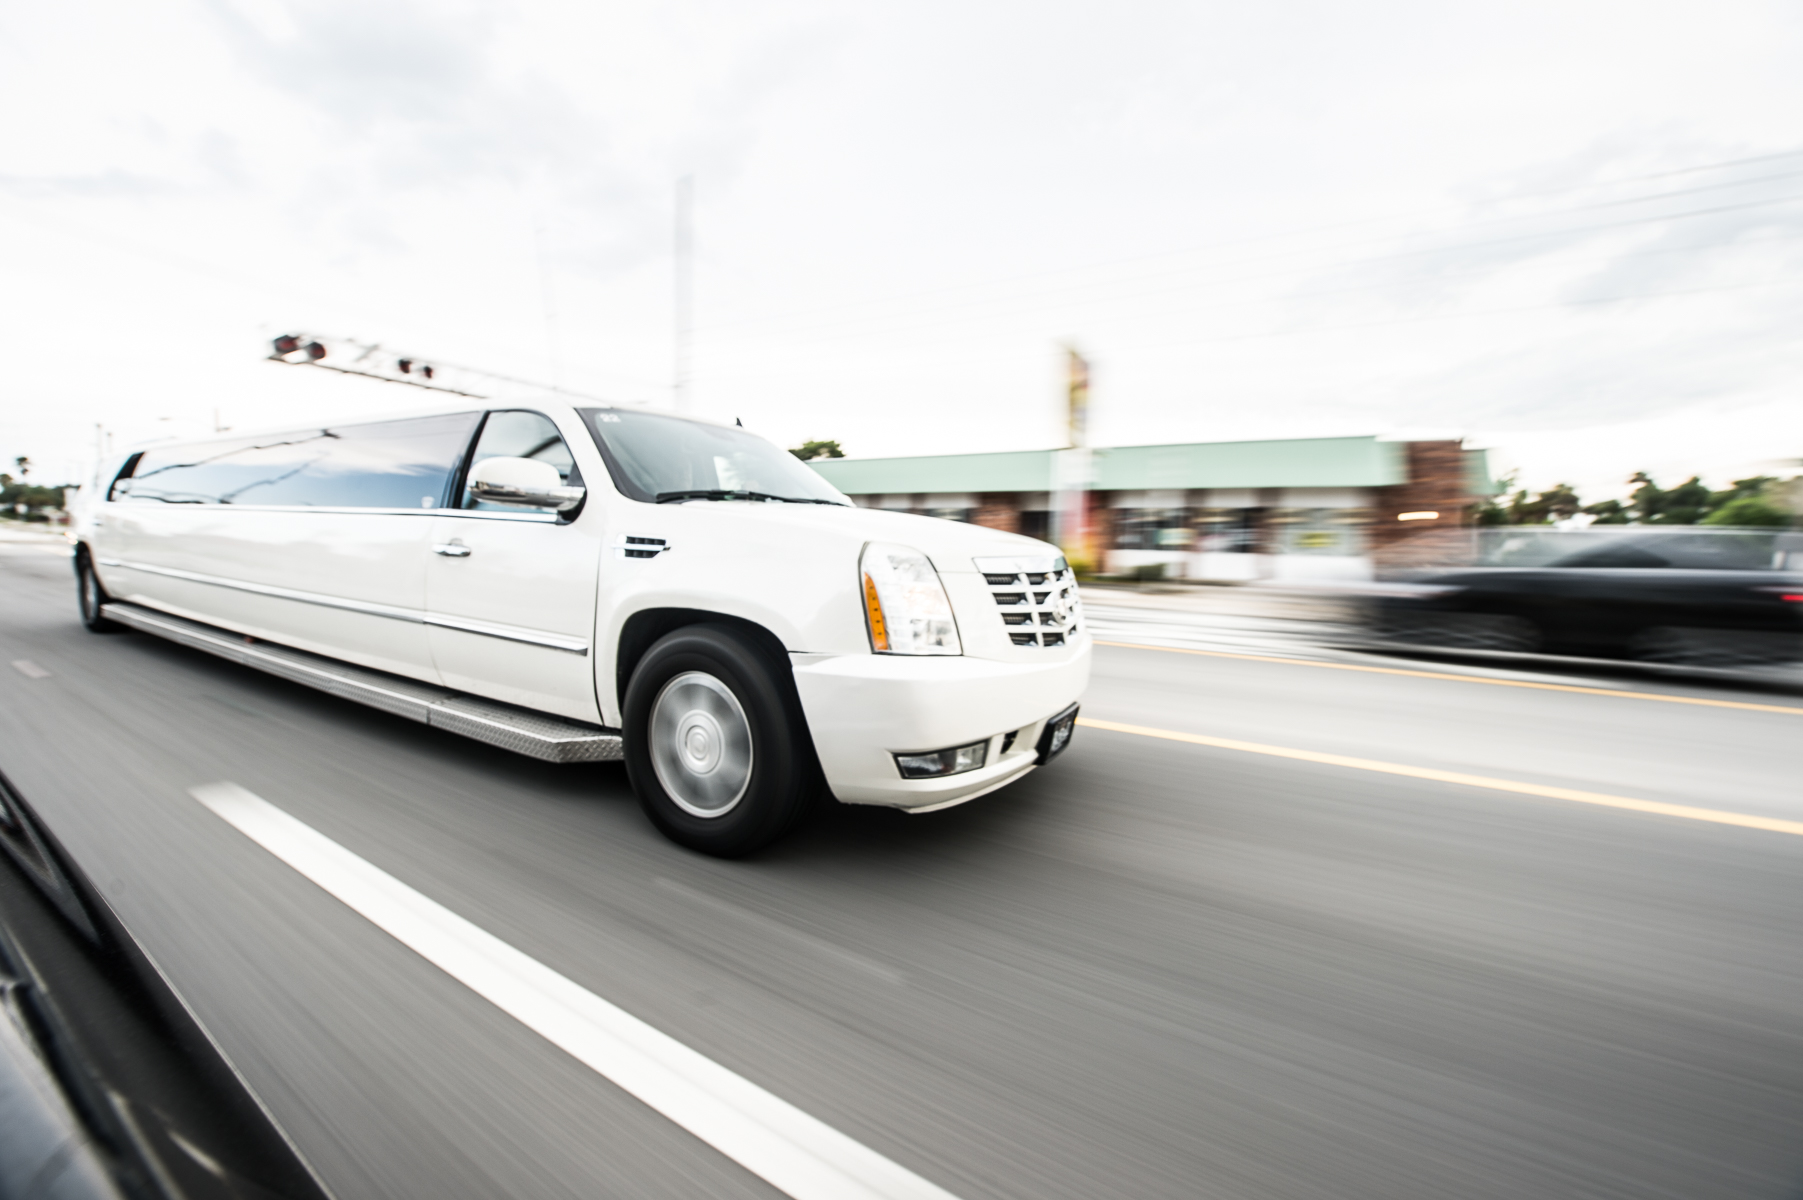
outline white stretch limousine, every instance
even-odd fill
[[[742,429],[641,411],[544,404],[529,408],[450,411],[144,449],[111,466],[73,507],[81,617],[95,631],[128,625],[465,735],[554,761],[622,759],[647,815],[668,837],[711,854],[744,854],[785,832],[825,787],[837,800],[921,812],[951,806],[1007,784],[1058,753],[1069,739],[1091,660],[1072,571],[1050,544],[946,520],[860,509],[796,458]]]

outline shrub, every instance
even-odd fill
[[[1789,514],[1761,496],[1742,496],[1727,503],[1705,517],[1701,524],[1721,526],[1750,527],[1782,527],[1790,524]]]

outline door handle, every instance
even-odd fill
[[[433,547],[435,553],[443,556],[460,558],[470,556],[472,552],[471,548],[465,545],[459,540],[454,540],[450,542],[438,544]]]

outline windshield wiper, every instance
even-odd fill
[[[752,500],[773,501],[785,498],[755,491],[723,489],[696,489],[679,491],[661,492],[656,495],[656,502],[660,504],[685,499],[731,500]]]
[[[792,503],[829,504],[838,505],[834,501],[810,498],[787,497],[755,491],[722,489],[698,489],[657,493],[655,502],[660,504],[688,499],[769,501]]]

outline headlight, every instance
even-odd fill
[[[871,543],[864,548],[860,564],[861,585],[871,645],[874,652],[913,655],[961,655],[961,645],[948,596],[931,562],[921,552],[895,544]]]

